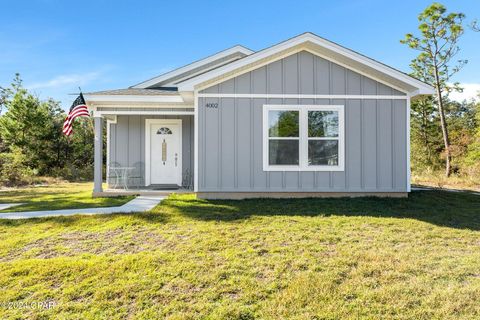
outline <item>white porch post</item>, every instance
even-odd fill
[[[102,186],[102,182],[103,153],[103,133],[102,135],[103,127],[103,118],[100,116],[95,116],[94,119],[94,179],[94,188],[93,192],[103,192]]]

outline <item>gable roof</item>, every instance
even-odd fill
[[[398,90],[410,94],[411,96],[422,95],[429,95],[434,93],[433,87],[405,73],[330,41],[320,37],[312,33],[308,32],[285,41],[214,69],[177,83],[179,91],[191,91],[201,88],[205,88],[219,82],[225,81],[233,77],[260,67],[271,62],[300,51],[305,50],[320,56],[373,79],[393,87]]]
[[[189,79],[195,76],[215,69],[236,60],[240,59],[253,53],[253,51],[245,47],[238,45],[235,46],[184,66],[132,86],[130,88],[142,89],[155,87],[172,86],[183,80]]]

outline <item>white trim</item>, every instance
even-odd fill
[[[132,112],[136,109],[175,109],[182,108],[180,109],[189,108],[194,108],[193,103],[191,104],[157,104],[159,103],[152,104],[142,104],[126,102],[126,103],[117,102],[115,103],[96,103],[95,105],[99,108],[124,108],[122,109],[129,108]],[[92,104],[89,105],[93,105],[93,102]],[[102,110],[105,111],[107,110]]]
[[[273,99],[277,98],[284,99],[354,99],[391,100],[404,100],[408,99],[408,95],[339,95],[317,94],[242,94],[216,93],[199,93],[198,96],[200,97],[213,98],[254,98]]]
[[[262,121],[262,137],[263,151],[262,155],[263,159],[263,171],[345,171],[345,126],[344,105],[271,105],[263,104]],[[268,134],[268,112],[272,110],[294,110],[299,112],[299,166],[288,166],[280,165],[278,166],[270,165],[268,159],[268,141],[270,140]],[[318,140],[338,140],[339,152],[337,166],[308,166],[308,141],[312,139],[307,137],[308,127],[308,119],[307,112],[314,110],[337,111],[339,114],[339,133],[338,138],[318,138]]]
[[[434,92],[432,87],[399,71],[364,56],[327,40],[319,37],[311,33],[305,33],[276,45],[258,52],[252,54],[244,58],[210,71],[179,84],[180,91],[191,91],[200,84],[215,78],[236,70],[242,70],[242,73],[248,65],[263,59],[267,60],[270,57],[281,52],[300,45],[310,43],[316,45],[325,49],[341,55],[346,58],[366,66],[404,83],[416,89],[411,92],[418,90],[418,94],[433,94]],[[332,60],[331,56],[328,60]]]
[[[410,165],[411,157],[411,149],[410,132],[411,128],[410,127],[410,116],[411,110],[410,112],[411,103],[410,96],[408,100],[407,98],[406,112],[407,126],[406,130],[407,148],[407,192],[411,192],[411,163]]]
[[[254,51],[239,45],[233,47],[217,53],[206,58],[197,61],[169,72],[165,73],[161,75],[135,85],[131,88],[146,88],[150,86],[154,85],[160,82],[164,82],[165,81],[194,69],[198,68],[202,66],[236,53],[242,54],[247,56],[255,52]]]
[[[138,111],[132,110],[134,111],[98,111],[94,112],[94,116],[115,115],[194,115],[194,111]]]
[[[179,166],[180,174],[177,182],[180,187],[182,183],[183,167],[183,155],[182,144],[183,140],[182,129],[182,119],[145,119],[145,186],[149,186],[151,183],[151,171],[150,173],[151,165],[150,161],[151,153],[150,149],[151,145],[151,131],[150,126],[153,124],[163,124],[167,125],[170,124],[174,124],[179,126],[179,160],[180,165]]]
[[[106,180],[107,184],[109,183],[110,163],[110,156],[111,158],[110,151],[110,142],[111,138],[110,136],[111,130],[110,126],[112,125],[110,124],[116,124],[117,122],[117,117],[115,116],[113,120],[107,118],[106,121],[107,125],[106,134],[107,135],[106,140],[106,149],[107,147],[106,154],[106,162],[107,160],[106,167]]]
[[[90,95],[86,94],[84,99],[88,102],[141,102],[164,103],[183,103],[184,101],[181,95]]]
[[[199,174],[198,170],[199,166],[198,160],[199,146],[199,120],[198,99],[199,99],[197,90],[194,93],[194,192],[198,192],[198,188]]]

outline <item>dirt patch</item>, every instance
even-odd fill
[[[161,235],[153,230],[145,228],[130,230],[116,229],[103,232],[92,232],[80,231],[64,233],[59,235],[40,239],[29,243],[20,248],[10,251],[7,255],[0,257],[1,262],[11,261],[17,259],[33,258],[46,259],[64,256],[74,256],[84,254],[125,254],[162,249],[171,250],[175,248],[175,243],[169,242]]]

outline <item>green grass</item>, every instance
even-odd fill
[[[118,206],[123,205],[134,197],[102,198],[92,198],[93,183],[62,183],[43,186],[22,188],[0,191],[0,203],[24,203],[21,205],[9,208],[10,209],[0,210],[0,217],[2,212],[13,212],[25,211],[48,210],[71,209]]]
[[[197,200],[191,195],[172,196],[149,213],[36,219],[21,221],[0,221],[0,318],[154,319],[480,319],[480,195],[435,191],[412,192],[409,199],[324,199],[209,201]],[[55,304],[52,309],[2,309],[2,301],[27,303],[50,301]]]

